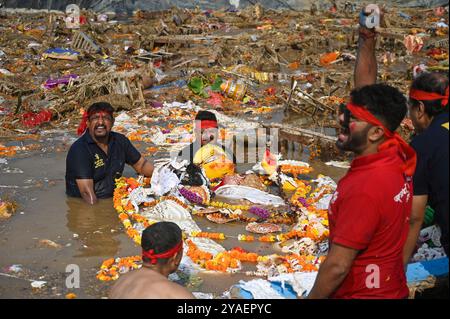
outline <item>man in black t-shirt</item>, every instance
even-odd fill
[[[417,153],[417,164],[414,179],[414,194],[413,207],[411,215],[411,227],[407,242],[405,246],[404,259],[406,264],[415,248],[417,240],[423,221],[427,203],[435,210],[435,219],[441,230],[441,243],[447,255],[449,254],[449,176],[449,106],[448,102],[449,90],[448,76],[437,73],[423,73],[413,81],[409,95],[409,114],[417,134],[412,140],[411,145]]]
[[[98,198],[107,198],[112,197],[115,185],[115,178],[120,177],[124,169],[125,164],[131,165],[138,174],[150,177],[153,171],[153,165],[145,159],[124,135],[115,132],[111,132],[114,122],[113,109],[109,103],[99,102],[91,105],[83,116],[83,119],[78,130],[78,134],[82,135],[78,140],[74,142],[69,151],[66,160],[66,194],[73,197],[81,197],[88,203],[92,205],[96,203]]]

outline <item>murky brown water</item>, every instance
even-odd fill
[[[74,292],[81,298],[98,298],[107,296],[109,284],[97,281],[95,275],[102,261],[108,258],[140,254],[140,249],[124,234],[122,226],[112,205],[112,200],[101,200],[95,207],[87,206],[81,199],[66,198],[64,180],[66,151],[70,143],[50,141],[46,143],[58,144],[62,149],[59,153],[42,147],[48,153],[36,154],[22,158],[8,159],[8,164],[0,164],[0,196],[6,196],[17,201],[19,205],[17,213],[7,221],[0,222],[0,298],[63,298],[67,292]],[[220,294],[246,276],[239,274],[202,274],[203,284],[196,291]],[[223,225],[214,224],[202,218],[194,217],[203,230],[213,232],[223,232],[228,235],[235,236],[244,232],[245,225],[240,223]],[[227,249],[237,246],[263,254],[273,252],[271,244],[253,243],[242,243],[233,237],[220,243]],[[66,275],[66,267],[70,264],[80,265],[81,285],[80,289],[68,290],[65,285]],[[337,179],[344,174],[346,170],[333,168],[314,162],[315,171],[313,176],[322,173]],[[41,280],[49,282],[45,288],[38,292],[33,292],[30,285],[30,280]],[[49,239],[62,247],[56,248],[40,245],[39,240]],[[8,271],[9,266],[17,264],[22,265],[23,270],[17,274]],[[124,171],[125,176],[135,176],[134,171],[128,167]],[[241,167],[240,172],[249,169],[248,165]]]

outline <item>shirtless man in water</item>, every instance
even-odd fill
[[[121,276],[112,288],[109,298],[114,299],[195,299],[193,295],[185,288],[168,280],[169,275],[177,270],[181,261],[183,252],[183,245],[181,229],[175,224],[171,222],[160,222],[150,226],[143,231],[141,240],[143,264],[142,268]]]

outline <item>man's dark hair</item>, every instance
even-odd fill
[[[411,89],[421,90],[426,92],[435,93],[441,95],[445,95],[445,92],[449,84],[449,80],[447,76],[436,72],[426,72],[421,74],[414,80],[412,84]],[[449,111],[449,105],[442,106],[442,100],[430,100],[428,101],[422,101],[425,107],[425,112],[428,116],[433,117],[439,114]],[[419,104],[419,101],[411,98],[412,106],[416,108]]]
[[[87,111],[89,115],[90,114],[103,111],[108,113],[112,115],[110,116],[113,116],[114,109],[110,103],[104,102],[99,102],[91,104],[88,109]]]
[[[397,89],[385,84],[374,84],[355,89],[351,92],[351,97],[353,104],[359,105],[363,106],[383,123],[389,130],[394,131],[396,130],[404,118],[407,112],[407,101],[403,94]]]
[[[177,245],[182,239],[182,232],[178,225],[172,222],[158,222],[148,227],[143,231],[141,239],[141,246],[143,250],[147,251],[153,249],[155,254],[163,253],[171,249]],[[158,264],[164,265],[167,263],[168,259],[158,259]],[[143,262],[148,262],[150,261],[147,257],[143,257]]]
[[[215,114],[209,111],[199,111],[196,116],[195,119],[196,120],[201,120],[199,121],[205,120],[209,120],[217,122],[217,119]]]

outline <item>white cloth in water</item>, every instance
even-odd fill
[[[188,210],[171,200],[166,200],[160,203],[149,209],[142,209],[141,215],[151,220],[156,221],[170,221],[176,223],[184,232],[189,233],[196,231],[202,231],[192,218]]]
[[[332,189],[336,189],[337,187],[337,185],[335,181],[330,177],[329,176],[319,175],[318,178],[312,181],[313,182],[317,183],[317,187],[320,188],[326,186],[328,186],[332,188]]]
[[[209,293],[195,292],[192,293],[196,299],[214,299],[214,298],[213,294]]]
[[[445,257],[446,255],[444,249],[445,248],[439,247],[433,248],[428,246],[425,242],[419,249],[418,249],[416,254],[414,254],[413,259],[414,262],[427,261]]]
[[[150,189],[142,187],[138,187],[130,192],[128,198],[132,204],[135,209],[135,213],[139,213],[139,205],[143,203],[147,203],[155,201],[155,199],[148,196],[152,193],[151,192]]]
[[[243,289],[250,292],[253,296],[254,299],[286,299],[271,287],[271,283],[266,280],[260,279],[257,279],[246,282],[241,280],[238,285]]]
[[[166,140],[166,136],[164,135],[159,127],[152,127],[150,130],[150,137],[149,137],[152,143],[153,143],[156,145],[162,145],[164,144]]]
[[[420,231],[419,240],[421,242],[426,242],[431,239],[433,243],[436,247],[441,247],[441,240],[440,242],[441,234],[441,229],[437,225],[433,225],[423,229]]]
[[[330,202],[333,196],[333,194],[326,194],[316,203],[315,207],[320,210],[327,210],[329,207]]]
[[[158,196],[162,196],[168,193],[177,187],[180,183],[178,176],[174,173],[171,167],[171,163],[163,163],[156,166],[153,173],[151,180],[151,190],[154,194]]]
[[[167,103],[169,102],[164,102],[163,105],[165,109],[171,108],[182,109],[198,109],[193,101],[189,101],[185,103],[178,102],[174,101],[176,102]]]
[[[268,280],[272,282],[278,282],[282,283],[283,289],[286,282],[291,285],[298,296],[307,296],[310,292],[314,285],[318,272],[297,272],[295,273],[283,274],[273,277],[269,277]]]
[[[225,248],[213,240],[207,238],[203,238],[191,237],[190,239],[198,248],[200,250],[210,253],[214,256],[218,255],[217,254],[225,251]]]
[[[351,167],[350,166],[349,162],[345,161],[341,162],[337,161],[330,161],[325,163],[327,166],[331,166],[339,168],[347,169]]]
[[[281,197],[270,194],[257,189],[245,186],[239,185],[224,185],[215,191],[216,196],[219,196],[227,199],[234,200],[240,200],[245,199],[251,202],[256,204],[278,206],[285,205],[284,201]]]
[[[300,161],[292,160],[281,160],[283,161],[279,161],[278,164],[280,166],[285,165],[289,165],[301,167],[310,167],[310,165],[308,163]]]

